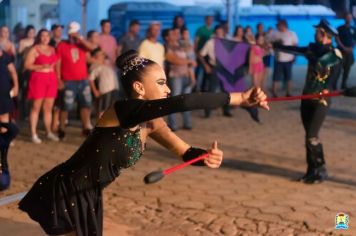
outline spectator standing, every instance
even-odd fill
[[[178,15],[177,14],[174,18],[173,23],[173,29],[179,29],[181,33],[184,29],[186,29],[185,21],[183,17],[184,16]]]
[[[88,77],[86,53],[92,49],[92,45],[79,34],[80,26],[78,22],[71,22],[68,27],[68,40],[62,41],[58,44],[57,53],[59,59],[58,68],[59,66],[58,75],[58,82],[59,89],[63,90],[63,98],[61,106],[60,123],[60,127],[58,131],[59,137],[62,140],[65,136],[65,124],[68,117],[68,113],[73,107],[75,101],[77,101],[80,108],[80,113],[83,131],[82,135],[89,135],[92,129],[90,118],[90,112],[92,101],[92,97],[89,84]]]
[[[16,55],[16,51],[14,43],[10,41],[10,32],[8,27],[6,26],[1,26],[0,29],[0,46],[2,49],[9,57],[11,61],[11,62],[15,63]],[[15,123],[18,118],[19,111],[18,108],[18,97],[16,96],[14,97],[12,97],[14,107],[11,109],[10,116],[10,120]]]
[[[116,40],[111,34],[111,24],[109,20],[108,19],[104,19],[100,21],[101,28],[101,32],[99,35],[99,45],[100,47],[105,53],[108,57],[110,61],[113,66],[115,65],[115,62],[119,52]]]
[[[263,34],[259,34],[256,38],[256,44],[251,46],[249,60],[249,73],[251,74],[252,78],[252,82],[253,86],[262,88],[263,91],[264,89],[264,77],[263,79],[265,67],[263,61],[263,60],[265,53],[264,47],[265,43]]]
[[[195,34],[194,47],[196,54],[197,56],[201,50],[214,33],[213,23],[214,21],[214,17],[212,16],[205,16],[205,24],[197,29],[196,33]],[[196,69],[196,73],[197,85],[195,89],[197,91],[201,91],[203,88],[204,81],[202,80],[205,80],[204,75],[204,66],[202,65],[200,60],[198,60],[198,65]]]
[[[277,52],[274,65],[273,79],[272,88],[272,96],[277,98],[277,92],[279,85],[280,81],[286,82],[286,96],[291,96],[292,84],[292,68],[295,58],[296,57],[292,54],[284,52]],[[278,20],[277,27],[278,31],[273,35],[273,41],[279,42],[284,46],[296,46],[298,43],[298,39],[296,34],[288,29],[288,24],[286,20]]]
[[[95,102],[97,114],[99,119],[106,109],[115,102],[118,98],[118,79],[116,74],[116,70],[107,62],[105,53],[99,48],[95,48],[91,53],[91,57],[93,58],[93,64],[91,65],[89,79],[91,89],[95,97]]]
[[[52,112],[54,101],[57,95],[57,79],[55,70],[58,59],[54,48],[49,45],[50,37],[49,32],[45,29],[41,29],[38,33],[35,40],[35,44],[29,51],[25,61],[25,68],[31,72],[28,88],[28,99],[32,101],[30,116],[31,139],[34,144],[39,144],[43,141],[38,137],[37,130],[38,119],[41,109],[43,109],[43,118],[45,127],[47,134],[47,138],[53,141],[59,141],[58,137],[51,131],[52,116]]]
[[[30,75],[29,71],[26,70],[24,64],[27,56],[30,50],[34,43],[36,35],[36,33],[35,29],[33,25],[28,25],[25,29],[24,33],[25,33],[24,38],[19,41],[19,45],[18,52],[17,61],[19,80],[19,101],[20,113],[21,119],[25,119],[29,114],[29,104],[26,98],[27,98],[28,83],[29,81]]]
[[[60,43],[62,39],[63,25],[55,24],[54,23],[51,27],[51,38],[49,44],[51,46],[54,48],[56,48],[59,43]]]
[[[139,52],[139,56],[149,59],[155,62],[161,66],[163,68],[164,68],[164,64],[165,54],[164,46],[159,42],[158,43],[158,39],[161,29],[161,24],[155,21],[150,23],[150,25],[147,31],[146,39],[142,41],[142,42],[139,47],[138,52]]]
[[[194,46],[191,41],[189,31],[187,28],[183,28],[182,32],[181,33],[182,37],[180,41],[179,42],[180,44],[184,49],[187,54],[188,59],[194,61],[196,61],[197,58],[196,57],[194,49]],[[195,73],[196,64],[194,67],[192,64],[187,66],[189,66],[189,78],[190,78],[193,89],[196,84],[196,80]]]
[[[353,47],[355,46],[356,40],[356,31],[355,27],[351,26],[352,16],[350,13],[345,16],[345,24],[337,28],[338,34],[336,38],[338,44],[338,48],[341,50],[343,58],[342,65],[342,81],[341,88],[344,89],[347,87],[347,81],[349,77],[350,70],[354,62],[354,58]],[[333,85],[334,89],[337,89],[337,80],[336,80]]]
[[[129,25],[129,29],[127,33],[120,38],[119,43],[120,50],[120,54],[122,54],[130,50],[135,50],[137,51],[140,45],[142,40],[139,35],[140,29],[140,24],[138,20],[132,20]]]
[[[239,25],[235,27],[234,35],[233,36],[233,40],[237,42],[244,42],[244,30],[242,26],[240,25]]]
[[[55,99],[53,107],[52,124],[52,132],[56,133],[58,130],[59,126],[61,101],[63,100],[63,90],[57,90],[57,95]],[[49,43],[49,45],[56,49],[58,45],[62,40],[62,36],[64,25],[54,24],[51,27],[51,39]]]
[[[186,28],[185,21],[183,17],[184,16],[178,15],[177,14],[174,18],[173,22],[173,26],[172,28],[175,34],[176,34],[175,37],[180,41],[182,38],[182,33]]]
[[[263,37],[264,44],[263,45],[259,45],[264,49],[263,63],[264,67],[264,72],[262,76],[262,81],[263,87],[269,73],[269,69],[271,65],[271,59],[272,49],[268,46],[270,43],[269,39],[269,35],[264,31],[264,27],[263,23],[258,23],[256,27],[257,31],[256,36],[255,35],[257,42],[260,35],[264,36]],[[257,44],[259,44],[258,41]]]
[[[19,43],[18,53],[21,55],[22,59],[25,60],[25,58],[28,52],[33,45],[35,40],[36,35],[36,31],[34,26],[32,25],[28,25],[25,30],[25,38],[21,39]]]
[[[247,43],[252,44],[256,44],[256,40],[253,33],[251,26],[246,26],[244,30],[244,41]]]
[[[204,92],[217,92],[221,91],[221,87],[220,82],[216,74],[215,67],[216,67],[215,46],[215,38],[225,38],[224,32],[225,32],[223,28],[219,25],[214,28],[214,36],[210,39],[206,43],[198,55],[200,62],[203,64],[205,73],[204,78],[205,76],[203,87]],[[223,108],[223,115],[227,117],[232,117],[229,105],[225,105]],[[209,118],[211,114],[211,109],[205,109],[205,118]]]
[[[1,47],[0,48],[0,104],[0,123],[10,123],[10,118],[9,114],[14,108],[14,106],[12,98],[17,96],[19,87],[18,86],[18,80],[16,70],[14,65],[10,56],[7,55]]]
[[[196,30],[195,41],[195,51],[198,52],[203,48],[206,43],[211,37],[214,33],[214,29],[212,23],[213,25],[214,17],[212,16],[206,16],[205,19],[205,23],[203,26],[199,27],[197,31]]]
[[[180,45],[175,32],[171,29],[167,29],[163,31],[163,37],[165,41],[166,45],[166,51],[165,58],[168,63],[168,84],[171,90],[171,95],[174,96],[191,93],[192,89],[192,86],[194,83],[189,76],[189,65],[194,65],[197,63],[193,60],[189,60],[187,53],[184,48]],[[182,112],[183,120],[183,129],[190,130],[192,129],[191,117],[189,112]],[[175,114],[170,114],[168,117],[168,124],[172,131],[174,131],[178,129],[176,122],[176,118]]]
[[[91,30],[87,32],[87,41],[91,44],[91,48],[90,53],[87,53],[87,61],[88,69],[94,62],[95,64],[95,60],[92,56],[92,52],[97,49],[100,49],[99,38],[99,33],[94,30]],[[109,60],[107,55],[104,52],[105,58],[105,59]]]
[[[15,60],[16,52],[14,44],[10,41],[10,35],[9,30],[7,26],[1,26],[0,29],[0,46],[3,52],[4,52],[8,55],[12,62],[16,61]]]
[[[87,32],[87,39],[89,43],[90,43],[92,48],[95,48],[92,51],[96,49],[100,48],[100,37],[98,32],[94,30],[91,30]]]
[[[25,32],[24,34],[25,29],[22,24],[23,23],[19,22],[14,26],[12,33],[14,38],[13,39],[14,44],[17,45],[18,45],[19,41],[23,38],[25,37]]]

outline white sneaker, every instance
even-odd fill
[[[42,142],[42,140],[36,135],[38,134],[34,135],[33,135],[31,140],[32,140],[33,143],[37,144],[41,144]]]
[[[48,133],[47,136],[47,138],[52,141],[58,142],[59,140],[59,139],[55,134],[51,132],[52,133]]]

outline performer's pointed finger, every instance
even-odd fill
[[[260,106],[265,109],[269,111],[270,109],[267,101],[263,101],[259,103]]]

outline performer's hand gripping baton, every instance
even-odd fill
[[[147,184],[149,184],[157,182],[163,178],[165,176],[176,171],[192,164],[199,161],[204,159],[205,158],[210,154],[206,153],[193,159],[183,163],[170,168],[164,170],[154,171],[148,174],[144,177],[144,182]]]

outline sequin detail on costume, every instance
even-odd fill
[[[130,152],[130,155],[127,161],[127,165],[126,168],[133,166],[140,158],[143,153],[142,150],[142,145],[140,137],[141,126],[134,132],[129,132],[124,136],[125,138],[125,146],[127,146]]]

